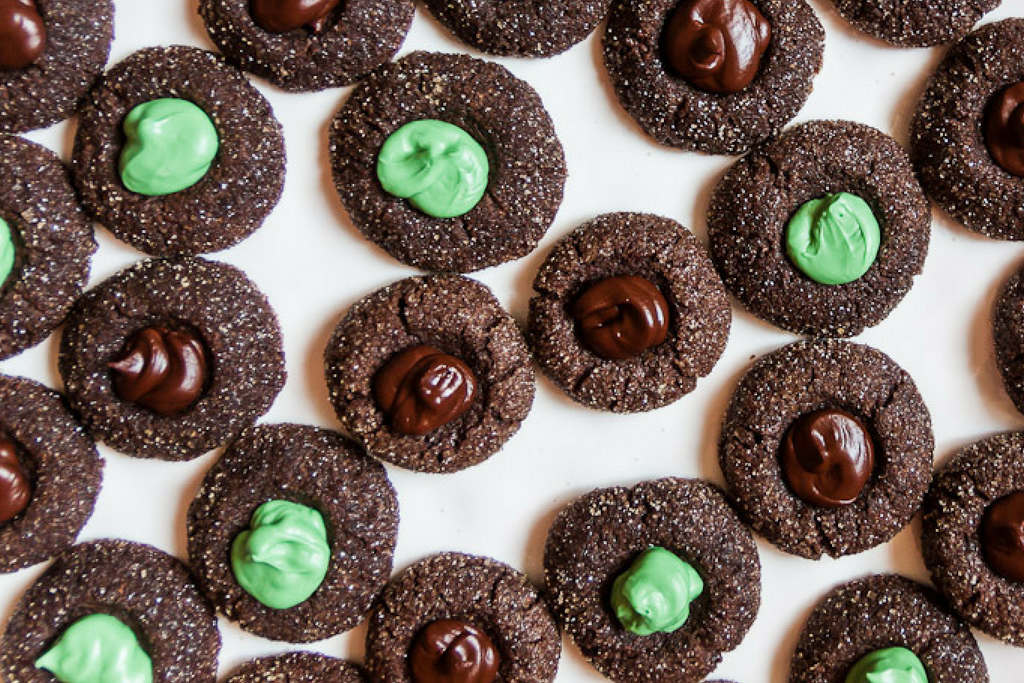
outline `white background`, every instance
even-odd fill
[[[579,408],[540,376],[536,401],[520,432],[491,461],[455,475],[424,475],[388,468],[400,497],[401,519],[396,570],[433,551],[456,550],[492,556],[522,569],[540,582],[545,534],[556,511],[574,497],[597,487],[666,476],[702,477],[721,483],[715,448],[721,418],[732,389],[752,358],[796,339],[735,308],[731,336],[723,358],[696,391],[675,404],[649,414],[616,416]],[[289,168],[283,198],[260,231],[238,246],[213,257],[242,267],[270,299],[284,328],[288,382],[263,422],[291,421],[336,428],[323,379],[321,353],[331,331],[350,304],[384,284],[415,273],[361,238],[342,209],[331,184],[326,147],[328,123],[351,89],[288,95],[257,79],[285,128]],[[534,274],[555,240],[597,214],[624,210],[654,212],[680,221],[706,239],[704,214],[711,188],[732,160],[664,149],[645,137],[615,101],[601,62],[599,33],[564,54],[548,60],[498,60],[539,90],[565,148],[569,171],[563,206],[540,248],[524,259],[476,274],[520,321],[524,320]],[[1005,396],[992,355],[989,315],[998,286],[1023,260],[1024,245],[979,238],[936,212],[930,250],[922,276],[889,318],[857,339],[886,351],[913,376],[932,414],[940,465],[962,445],[997,431],[1024,428],[1024,420]],[[814,562],[788,556],[759,540],[763,570],[763,600],[759,617],[739,649],[726,655],[715,675],[744,683],[784,683],[796,638],[813,604],[832,586],[865,573],[895,571],[926,580],[919,549],[918,520],[891,542],[857,556]],[[912,108],[944,49],[897,50],[853,33],[824,0],[811,0],[827,31],[824,67],[798,120],[842,117],[876,126],[905,144]],[[130,459],[101,446],[106,462],[103,490],[81,540],[112,536],[150,543],[184,558],[186,509],[215,454],[178,464]],[[195,0],[118,0],[111,65],[141,47],[182,43],[213,49],[195,12]],[[251,636],[222,619],[222,674],[252,656],[305,648]],[[56,334],[39,346],[0,364],[0,372],[29,376],[58,389]],[[99,229],[91,283],[98,282],[143,256]],[[419,9],[403,50],[469,51]],[[977,634],[995,683],[1018,681],[1024,653]],[[0,618],[6,621],[18,597],[45,568],[41,565],[0,578]],[[567,641],[558,678],[561,683],[603,681]],[[306,648],[361,660],[364,628]],[[28,136],[68,159],[75,125],[64,123]],[[1024,13],[1019,0],[1009,0],[986,21]]]

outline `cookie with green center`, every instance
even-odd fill
[[[307,426],[281,424],[258,426],[244,432],[210,469],[189,509],[187,527],[190,564],[203,591],[220,611],[250,633],[288,642],[313,642],[352,628],[361,621],[390,574],[398,524],[397,498],[383,468],[338,433]]]
[[[176,559],[151,546],[119,540],[103,540],[73,546],[57,557],[55,561],[25,592],[10,618],[0,646],[0,679],[30,683],[186,683],[215,683],[220,642],[214,612],[195,586],[187,568]]]
[[[283,188],[285,159],[283,134],[269,103],[246,79],[243,74],[212,53],[184,46],[141,49],[116,65],[94,85],[83,107],[71,159],[75,182],[87,211],[119,238],[152,255],[195,254],[222,250],[239,242],[257,229],[276,204]]]
[[[548,229],[561,202],[566,174],[564,154],[551,120],[535,90],[499,65],[462,55],[415,52],[395,63],[384,66],[358,85],[333,120],[330,135],[330,153],[335,187],[354,225],[370,240],[403,263],[426,270],[470,272],[519,258],[530,252]]]
[[[950,613],[934,591],[919,583],[895,574],[871,576],[849,582],[831,590],[816,606],[800,635],[791,664],[788,683],[872,683],[877,680],[892,683],[988,683],[989,677],[982,654],[967,625]]]
[[[737,647],[755,619],[760,603],[760,566],[754,539],[715,486],[699,480],[663,479],[628,488],[620,487],[596,490],[571,502],[555,519],[548,534],[544,557],[547,590],[555,617],[590,662],[605,676],[619,683],[693,683],[704,680],[721,659],[723,653]]]
[[[884,319],[909,290],[923,266],[930,237],[930,209],[905,152],[896,141],[872,127],[845,121],[814,121],[795,126],[779,138],[761,144],[733,165],[715,187],[707,214],[711,256],[727,288],[754,315],[784,329],[808,336],[850,337]]]

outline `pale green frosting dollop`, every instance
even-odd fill
[[[856,662],[844,680],[844,683],[928,683],[928,677],[923,665],[915,653],[905,647],[891,647],[873,651]]]
[[[450,218],[466,214],[478,204],[487,189],[489,170],[487,155],[481,145],[464,130],[452,124],[436,120],[421,120],[406,124],[393,133],[385,142],[378,156],[377,175],[385,191],[397,197],[406,198],[420,211],[437,218]]]
[[[286,609],[302,603],[312,595],[324,580],[328,569],[331,554],[325,523],[321,514],[313,508],[283,500],[275,500],[262,504],[252,516],[249,530],[244,531],[235,538],[231,547],[231,563],[233,572],[240,585],[259,602],[273,609]]]
[[[35,661],[35,666],[50,671],[61,683],[153,683],[153,667],[149,655],[144,651],[132,629],[112,615],[96,613],[82,618],[76,621],[64,631],[54,645]]]
[[[613,584],[611,596],[611,606],[622,626],[627,630],[638,635],[649,635],[656,632],[673,632],[681,628],[688,618],[690,605],[703,591],[704,586],[701,577],[693,567],[668,550],[652,546],[637,557],[630,567],[616,578]]]
[[[16,250],[12,232],[8,223],[2,218],[0,218],[0,284],[3,284],[9,276],[13,267]]]
[[[786,247],[789,258],[799,270],[818,283],[831,285],[851,283],[863,276],[875,261],[880,244],[881,234],[879,223],[867,202],[856,195],[843,192],[805,202],[786,225]]]
[[[205,176],[218,152],[219,140],[216,128],[210,118],[200,107],[186,100],[174,98],[161,98],[141,104],[133,108],[124,120],[123,127],[127,140],[120,158],[120,172],[123,185],[133,192],[149,196],[161,196],[181,191],[195,184]]]

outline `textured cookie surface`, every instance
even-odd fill
[[[422,560],[395,577],[387,586],[371,613],[367,638],[366,664],[371,680],[377,683],[413,683],[406,656],[413,644],[415,636],[426,626],[437,620],[456,619],[466,621],[487,634],[498,650],[499,666],[497,680],[506,683],[549,683],[554,679],[561,650],[560,635],[545,602],[524,574],[507,565],[488,558],[455,553],[441,553]]]
[[[674,221],[648,214],[619,213],[602,215],[568,235],[555,246],[538,273],[533,286],[537,295],[530,304],[529,339],[540,365],[553,381],[576,401],[595,408],[620,412],[634,412],[657,408],[673,402],[694,389],[698,378],[709,374],[726,346],[731,322],[731,311],[725,290],[704,249],[690,231]],[[665,341],[635,357],[623,360],[603,360],[581,341],[571,307],[586,287],[601,279],[624,275],[641,276],[659,288],[669,306],[669,333]]]
[[[484,52],[496,55],[530,57],[546,57],[560,53],[586,38],[604,17],[612,0],[484,0],[426,0],[425,4],[434,17],[463,41]]]
[[[15,247],[14,264],[0,291],[0,358],[7,358],[41,342],[61,323],[88,280],[91,257],[96,248],[92,226],[79,207],[68,173],[56,155],[43,147],[19,137],[0,134],[0,216],[10,229]]]
[[[757,360],[738,383],[725,416],[719,443],[719,460],[731,494],[743,519],[757,532],[784,551],[809,558],[855,554],[889,540],[907,524],[919,508],[930,481],[934,442],[929,413],[911,377],[888,356],[869,347],[836,340],[794,343]],[[875,468],[859,496],[847,506],[834,508],[812,506],[797,496],[784,480],[779,458],[780,445],[791,425],[803,415],[825,408],[842,409],[864,421],[875,448]]]
[[[199,0],[199,11],[210,37],[227,59],[239,67],[264,78],[281,88],[293,91],[309,91],[349,85],[390,59],[402,44],[413,19],[414,4],[413,0],[346,0],[338,4],[321,30],[315,32],[305,26],[280,33],[266,30],[253,19],[249,0]]]
[[[0,433],[16,444],[20,461],[31,484],[31,497],[27,508],[18,516],[0,526],[0,572],[9,572],[44,561],[73,544],[79,532],[91,515],[101,484],[103,463],[94,446],[67,408],[59,394],[32,380],[0,375]]]
[[[0,648],[0,678],[21,683],[51,683],[57,679],[48,671],[34,666],[35,662],[73,622],[92,614],[103,613],[115,616],[132,629],[152,662],[154,683],[215,683],[220,640],[213,611],[195,586],[186,567],[175,558],[147,545],[117,540],[104,540],[74,546],[62,553],[22,597],[8,623]]]
[[[268,410],[285,381],[283,343],[277,318],[263,294],[235,267],[196,258],[146,260],[126,269],[93,288],[77,302],[69,316],[61,342],[58,366],[73,409],[80,415],[88,432],[96,439],[130,455],[175,460],[191,459],[230,440]],[[119,356],[134,333],[155,323],[197,332],[212,359],[212,376],[199,400],[180,415],[164,416],[117,396],[109,363]]]
[[[876,38],[899,47],[924,47],[951,42],[966,34],[983,15],[1000,5],[1000,0],[832,0],[837,10],[856,28]]]
[[[1024,433],[1005,433],[974,443],[961,450],[952,461],[938,472],[925,503],[922,530],[922,548],[926,564],[938,589],[957,613],[974,627],[1016,646],[1024,646],[1024,583],[1009,580],[994,572],[984,558],[980,529],[987,507],[1002,497],[1024,489]]]
[[[603,675],[619,683],[697,683],[716,667],[723,653],[737,647],[755,619],[760,603],[760,565],[754,540],[716,487],[700,480],[662,479],[627,488],[598,489],[570,503],[556,518],[548,534],[544,559],[547,591],[556,618],[585,656]],[[638,636],[622,628],[607,600],[614,580],[643,551],[653,545],[665,548],[693,566],[704,580],[704,592],[690,606],[690,614],[685,624],[675,632]]]
[[[1005,87],[1020,82],[1024,73],[1024,18],[1013,18],[987,25],[968,35],[948,52],[928,82],[914,115],[911,128],[911,158],[925,191],[935,203],[970,230],[998,239],[1024,240],[1024,179],[1010,174],[994,161],[985,142],[983,119],[990,100]]]
[[[438,275],[405,279],[375,292],[354,305],[336,328],[325,351],[325,369],[331,401],[343,426],[362,443],[370,455],[409,469],[431,472],[452,472],[477,464],[494,454],[517,430],[533,404],[534,377],[527,345],[516,324],[485,286],[462,276]],[[375,400],[372,389],[373,378],[386,362],[405,348],[427,344],[464,361],[477,379],[477,394],[467,412],[424,436],[406,436],[392,429],[386,416]]]
[[[366,683],[366,678],[358,666],[346,661],[311,652],[293,652],[280,655],[264,657],[248,661],[233,671],[225,683]]]
[[[930,208],[905,153],[895,140],[871,127],[846,121],[816,121],[797,125],[776,140],[767,142],[733,165],[715,187],[708,212],[708,226],[711,254],[727,288],[751,313],[775,325],[800,334],[835,337],[853,336],[884,319],[909,291],[915,276],[921,273],[930,238]],[[840,192],[852,193],[867,202],[879,224],[882,239],[874,262],[860,278],[846,284],[831,285],[818,283],[799,271],[786,254],[786,226],[793,214],[806,202]]]
[[[46,33],[46,45],[42,56],[28,67],[16,70],[0,70],[0,132],[18,133],[47,126],[70,117],[106,64],[114,31],[113,22],[114,9],[113,0],[35,0],[35,5],[43,20]]]
[[[375,72],[356,88],[333,120],[329,137],[334,182],[342,202],[355,226],[370,240],[403,263],[426,270],[470,272],[519,258],[530,252],[551,225],[562,199],[566,170],[564,154],[551,120],[534,89],[499,65],[463,55],[416,52]],[[487,192],[471,211],[456,218],[434,218],[416,209],[409,201],[386,193],[377,177],[377,159],[383,143],[404,124],[423,119],[440,120],[460,127],[485,149],[489,165]]]
[[[203,591],[218,609],[248,631],[277,641],[304,642],[322,640],[358,625],[390,575],[398,527],[398,505],[396,495],[382,466],[365,455],[338,433],[301,425],[260,425],[244,432],[208,472],[188,512],[189,562]],[[229,560],[232,541],[249,527],[254,510],[272,500],[285,500],[314,508],[325,518],[331,555],[326,576],[312,596],[288,609],[269,609],[244,590],[235,577]]]
[[[772,28],[771,40],[754,81],[738,92],[724,95],[700,90],[668,68],[662,60],[662,36],[668,16],[678,4],[677,0],[617,0],[612,6],[603,43],[604,63],[620,103],[646,133],[660,143],[669,146],[718,154],[737,154],[774,135],[800,110],[810,93],[814,77],[821,67],[825,32],[813,11],[803,0],[752,0]]]
[[[811,614],[800,636],[791,667],[789,683],[842,683],[856,661],[874,650],[897,646],[909,649],[920,659],[928,674],[930,683],[987,683],[989,678],[982,654],[968,626],[946,610],[933,590],[906,578],[893,574],[872,576],[839,586],[826,595]]]
[[[285,155],[282,129],[265,98],[247,81],[244,75],[215,55],[189,46],[143,48],[116,65],[92,88],[82,109],[72,156],[74,179],[86,210],[118,238],[147,253],[159,256],[215,252],[236,244],[256,230],[277,203],[284,183]],[[118,165],[126,141],[121,122],[138,105],[160,98],[185,98],[202,109],[216,128],[220,147],[207,173],[194,186],[156,198],[134,193],[123,186]]]
[[[996,361],[1002,377],[1004,386],[1009,396],[1019,411],[1024,412],[1024,266],[1010,277],[1004,285],[993,307],[992,318],[994,348]]]

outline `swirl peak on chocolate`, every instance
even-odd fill
[[[470,624],[460,620],[445,619],[432,622],[419,632],[408,655],[414,683],[491,683],[496,678],[500,659],[493,642],[484,632]]]
[[[6,522],[12,519],[22,512],[29,504],[31,496],[31,484],[17,453],[17,446],[13,441],[5,436],[0,436],[0,522]]]
[[[985,141],[991,155],[998,165],[1011,174],[1020,177],[1024,177],[1024,81],[1003,89],[989,103],[985,119]]]
[[[33,0],[0,0],[0,70],[17,70],[28,66],[40,57],[45,49],[46,33],[44,22]]]
[[[995,572],[1006,579],[1017,582],[1024,582],[1024,491],[1016,491],[1000,498],[990,505],[984,515],[981,531],[981,538],[985,559]]]
[[[331,12],[338,5],[340,0],[251,0],[250,10],[255,21],[261,28],[271,32],[282,33],[305,26],[317,33],[322,31]]]
[[[662,37],[663,51],[668,65],[697,88],[714,93],[735,93],[746,87],[756,76],[763,55],[771,41],[771,26],[756,6],[747,0],[685,0],[675,8],[666,24]]]
[[[114,389],[120,398],[140,404],[163,416],[172,416],[184,411],[197,401],[202,394],[208,378],[208,360],[206,350],[201,340],[193,332],[174,330],[158,325],[144,328],[133,335],[122,354],[107,365],[115,372]]]
[[[620,360],[635,357],[647,349],[661,344],[667,338],[669,314],[667,301],[658,288],[649,281],[639,276],[628,275],[607,278],[590,285],[576,301],[573,307],[573,315],[578,325],[579,332],[588,347],[600,357],[610,360]]]
[[[400,433],[415,436],[423,436],[462,415],[470,407],[476,392],[477,381],[471,369],[461,360],[426,344],[406,348],[389,361],[374,377],[373,392],[378,405],[389,418],[393,428]]]
[[[866,427],[860,419],[842,410],[826,408],[802,415],[788,430],[783,440],[781,451],[781,466],[787,482],[799,498],[812,505],[833,508],[848,505],[858,497],[871,475],[874,465],[874,445]]]

